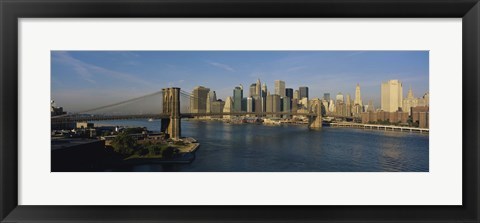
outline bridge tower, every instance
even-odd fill
[[[310,111],[308,112],[312,112],[316,115],[313,116],[309,116],[309,122],[308,127],[310,128],[319,129],[317,128],[322,128],[322,121],[321,104],[321,100],[317,98],[318,99],[313,99],[311,104]]]
[[[170,138],[177,139],[181,139],[181,124],[180,119],[181,121],[180,112],[180,88],[173,87],[175,88],[168,88],[162,89],[163,97],[163,114],[168,114],[170,115],[169,119],[161,119],[161,131],[167,133]]]

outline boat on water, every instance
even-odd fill
[[[155,120],[153,118],[149,118],[148,121],[151,122]]]

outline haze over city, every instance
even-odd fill
[[[372,99],[376,106],[380,106],[380,87],[382,82],[394,79],[401,80],[405,89],[403,93],[405,97],[410,86],[416,97],[423,95],[428,89],[429,60],[428,51],[51,51],[52,99],[69,111],[73,112],[120,101],[158,91],[165,87],[180,87],[189,93],[195,86],[204,86],[216,91],[217,97],[223,99],[232,95],[233,88],[241,84],[247,87],[258,79],[267,84],[270,91],[274,90],[274,80],[285,80],[286,87],[296,89],[301,86],[308,86],[310,97],[322,98],[324,93],[329,93],[333,97],[338,93],[355,95],[355,87],[358,82],[362,89],[362,99],[366,102]]]

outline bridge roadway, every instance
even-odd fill
[[[170,114],[139,114],[135,115],[75,115],[55,116],[51,118],[52,123],[82,122],[89,121],[117,120],[145,119],[165,119],[170,118]],[[205,116],[230,116],[253,115],[261,116],[272,115],[281,115],[304,116],[308,116],[312,117],[318,115],[315,113],[302,113],[280,112],[264,112],[260,113],[254,112],[237,112],[225,113],[181,113],[180,116],[182,118],[191,118]],[[329,116],[330,117],[337,117],[337,116]],[[338,116],[344,119],[345,117]]]

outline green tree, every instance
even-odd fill
[[[145,131],[145,129],[141,127],[133,127],[135,128],[130,128],[124,129],[123,133],[124,132],[128,134],[134,134],[143,133],[141,132]]]
[[[137,144],[136,139],[129,135],[125,132],[122,132],[115,137],[112,142],[112,146],[114,149],[114,151],[123,154],[128,155],[132,154],[135,150],[137,146]]]
[[[168,159],[172,159],[176,153],[176,149],[173,147],[169,147],[165,148],[162,152],[162,158]]]
[[[111,135],[111,131],[109,130],[105,130],[107,131],[103,132],[103,136],[107,136]]]

